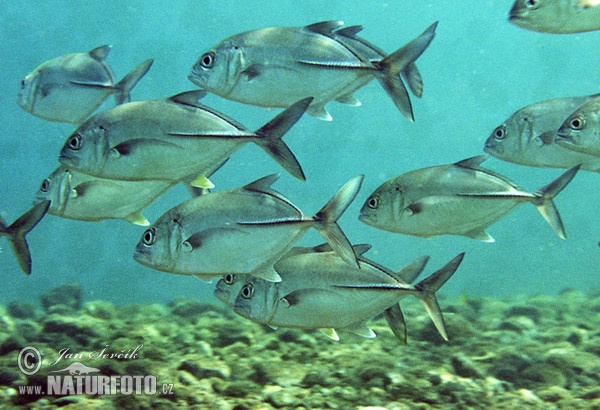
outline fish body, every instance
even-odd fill
[[[278,327],[346,329],[366,337],[375,337],[374,332],[365,324],[368,320],[397,306],[399,301],[404,297],[412,294],[424,303],[442,337],[447,340],[447,334],[442,315],[434,293],[454,274],[464,255],[459,255],[444,267],[416,285],[412,285],[404,281],[403,276],[407,275],[414,278],[423,270],[428,258],[419,258],[397,274],[359,255],[359,268],[350,268],[335,252],[315,252],[295,255],[281,260],[275,265],[283,280],[277,283],[269,282],[253,277],[245,283],[234,303],[234,311],[240,315],[256,322]]]
[[[226,39],[202,55],[192,69],[188,79],[200,87],[225,98],[244,103],[267,107],[288,107],[299,99],[310,97],[314,98],[307,112],[320,119],[332,120],[324,105],[334,99],[351,105],[360,105],[352,94],[374,78],[378,78],[385,89],[401,112],[409,119],[413,120],[412,107],[406,89],[400,77],[401,73],[414,72],[414,61],[422,54],[433,39],[437,23],[433,24],[419,37],[387,57],[382,51],[356,36],[358,26],[342,28],[343,22],[327,21],[302,27],[272,27],[241,33]]]
[[[1,217],[0,219],[0,238],[6,236],[13,251],[17,259],[19,265],[25,274],[31,274],[32,264],[31,254],[26,239],[26,235],[36,226],[46,213],[50,205],[50,201],[40,201],[9,226]]]
[[[170,181],[131,181],[102,179],[60,166],[49,176],[42,183],[36,195],[36,201],[52,201],[47,213],[64,218],[85,221],[98,221],[106,219],[123,219],[141,226],[148,226],[149,222],[140,212],[175,184]]]
[[[596,160],[600,160],[600,96],[583,104],[572,113],[568,117],[560,127],[557,134],[557,144],[574,151],[580,153],[593,156]]]
[[[281,138],[301,116],[310,102],[308,98],[296,103],[254,133],[230,118],[197,102],[206,93],[200,90],[179,94],[168,99],[134,102],[123,104],[96,114],[84,123],[68,138],[61,151],[59,160],[63,165],[81,172],[103,178],[130,180],[162,180],[177,181],[194,174],[203,174],[228,157],[245,142],[255,142],[297,178],[304,179],[304,175],[298,162]]]
[[[102,46],[85,53],[77,53],[60,56],[44,62],[22,80],[22,86],[18,96],[18,104],[25,110],[36,116],[52,121],[80,124],[110,96],[114,94],[117,105],[130,100],[129,92],[146,73],[152,64],[153,60],[148,60],[142,63],[120,81],[116,82],[113,71],[106,61],[111,46]]]
[[[538,102],[519,109],[500,125],[496,127],[486,141],[484,151],[492,156],[506,161],[529,166],[560,168],[568,168],[581,164],[581,169],[600,173],[600,158],[571,150],[556,143],[558,129],[566,117],[583,104],[599,96],[597,95],[586,96],[551,99]]]
[[[561,34],[568,33],[576,33],[600,30],[600,0],[516,0],[511,8],[509,16],[509,21],[514,24],[529,30],[540,32]]]
[[[446,234],[461,235],[492,243],[493,238],[485,232],[486,228],[523,203],[532,202],[560,237],[566,237],[559,214],[552,200],[572,179],[580,167],[571,168],[553,182],[533,193],[525,192],[505,178],[479,166],[485,160],[486,156],[477,156],[453,164],[430,167],[412,171],[393,178],[381,185],[366,201],[361,209],[359,219],[366,224],[388,231],[423,237],[428,237]]]
[[[273,269],[273,264],[292,247],[297,240],[311,227],[315,227],[349,264],[356,264],[356,258],[349,242],[336,221],[358,193],[364,176],[360,175],[347,182],[326,205],[313,217],[307,216],[280,193],[269,188],[279,175],[269,175],[241,188],[213,193],[190,199],[166,212],[149,228],[145,231],[136,248],[134,255],[135,260],[142,264],[165,272],[194,275],[206,279],[229,274],[250,274],[274,281],[281,280]]]

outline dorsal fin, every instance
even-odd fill
[[[343,21],[336,21],[333,20],[329,21],[325,21],[312,24],[305,26],[304,29],[311,32],[323,35],[330,37],[334,31],[344,25]]]
[[[88,53],[91,57],[98,61],[104,61],[108,55],[111,50],[112,46],[110,45],[105,45],[98,47],[91,50]]]
[[[167,99],[175,103],[176,103],[193,107],[198,108],[206,108],[202,105],[197,102],[201,99],[208,93],[204,90],[191,90],[193,91],[188,91],[177,94],[172,96]]]
[[[454,163],[454,165],[459,167],[471,169],[475,169],[479,170],[480,169],[479,165],[487,159],[487,155],[480,155],[472,157]]]
[[[242,188],[250,191],[271,193],[274,192],[271,188],[272,184],[279,179],[280,175],[279,173],[275,173],[264,177],[254,181],[246,185]]]
[[[356,36],[361,30],[362,32],[363,26],[361,25],[353,25],[355,26],[350,26],[338,29],[335,34],[337,34],[352,38],[356,38]]]

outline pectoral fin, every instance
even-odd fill
[[[331,298],[335,293],[327,290],[315,288],[310,288],[306,289],[303,289],[291,292],[282,298],[282,301],[290,308],[297,306],[302,303],[309,303],[316,298]]]
[[[111,148],[111,154],[119,156],[117,157],[131,155],[135,150],[139,149],[162,148],[174,148],[183,149],[182,147],[172,143],[155,139],[132,139],[116,145]]]
[[[331,328],[323,328],[318,330],[322,331],[321,332],[331,339],[335,341],[339,341],[340,339],[335,329]]]

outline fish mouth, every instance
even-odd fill
[[[489,154],[491,155],[498,154],[498,155],[502,154],[502,150],[498,147],[492,144],[493,143],[486,142],[484,146],[484,152]]]
[[[360,213],[358,217],[359,221],[360,221],[368,225],[373,225],[373,221],[370,216],[364,213]]]
[[[61,152],[59,156],[59,162],[63,165],[68,166],[77,167],[79,163],[79,158],[74,156],[68,155],[67,153]]]
[[[557,133],[555,137],[555,143],[559,145],[567,148],[577,146],[577,144],[575,140],[572,136],[565,134],[561,133]]]
[[[194,70],[192,70],[188,76],[188,79],[194,84],[202,88],[205,83],[205,81],[204,76],[198,73]]]

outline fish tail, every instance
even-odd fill
[[[422,80],[420,75],[416,69],[414,63],[426,49],[433,39],[438,22],[435,22],[424,31],[421,35],[398,50],[392,53],[377,63],[380,74],[378,78],[381,84],[396,106],[405,117],[414,122],[412,106],[408,93],[404,84],[401,78],[402,74],[409,82],[409,87],[419,98],[422,92]]]
[[[120,81],[116,85],[115,101],[116,105],[119,105],[130,101],[130,91],[148,71],[152,65],[154,60],[150,59],[143,62],[135,68],[129,73]]]
[[[50,205],[50,201],[42,201],[35,205],[28,211],[16,220],[14,223],[7,227],[6,222],[0,219],[0,236],[7,236],[12,249],[22,270],[28,275],[31,273],[31,256],[28,245],[26,241],[26,234],[32,230],[43,217],[46,213]]]
[[[313,218],[317,222],[316,227],[319,232],[344,261],[345,260],[349,265],[360,267],[356,254],[350,242],[339,226],[337,221],[352,202],[360,189],[364,175],[357,175],[346,183],[327,203]]]
[[[313,97],[309,97],[297,102],[281,113],[255,132],[259,138],[254,140],[260,147],[293,176],[301,180],[306,180],[305,176],[301,166],[295,156],[287,145],[282,139],[283,135],[300,119],[312,101]]]
[[[559,212],[554,203],[553,198],[561,192],[572,180],[580,168],[581,164],[571,168],[549,184],[541,188],[533,193],[535,197],[533,202],[536,207],[542,216],[549,224],[561,239],[566,239],[566,234]]]
[[[445,322],[435,294],[455,272],[462,261],[464,257],[464,252],[456,256],[451,261],[428,277],[424,279],[415,286],[420,290],[416,296],[423,304],[438,331],[444,340],[448,341],[448,339]]]

